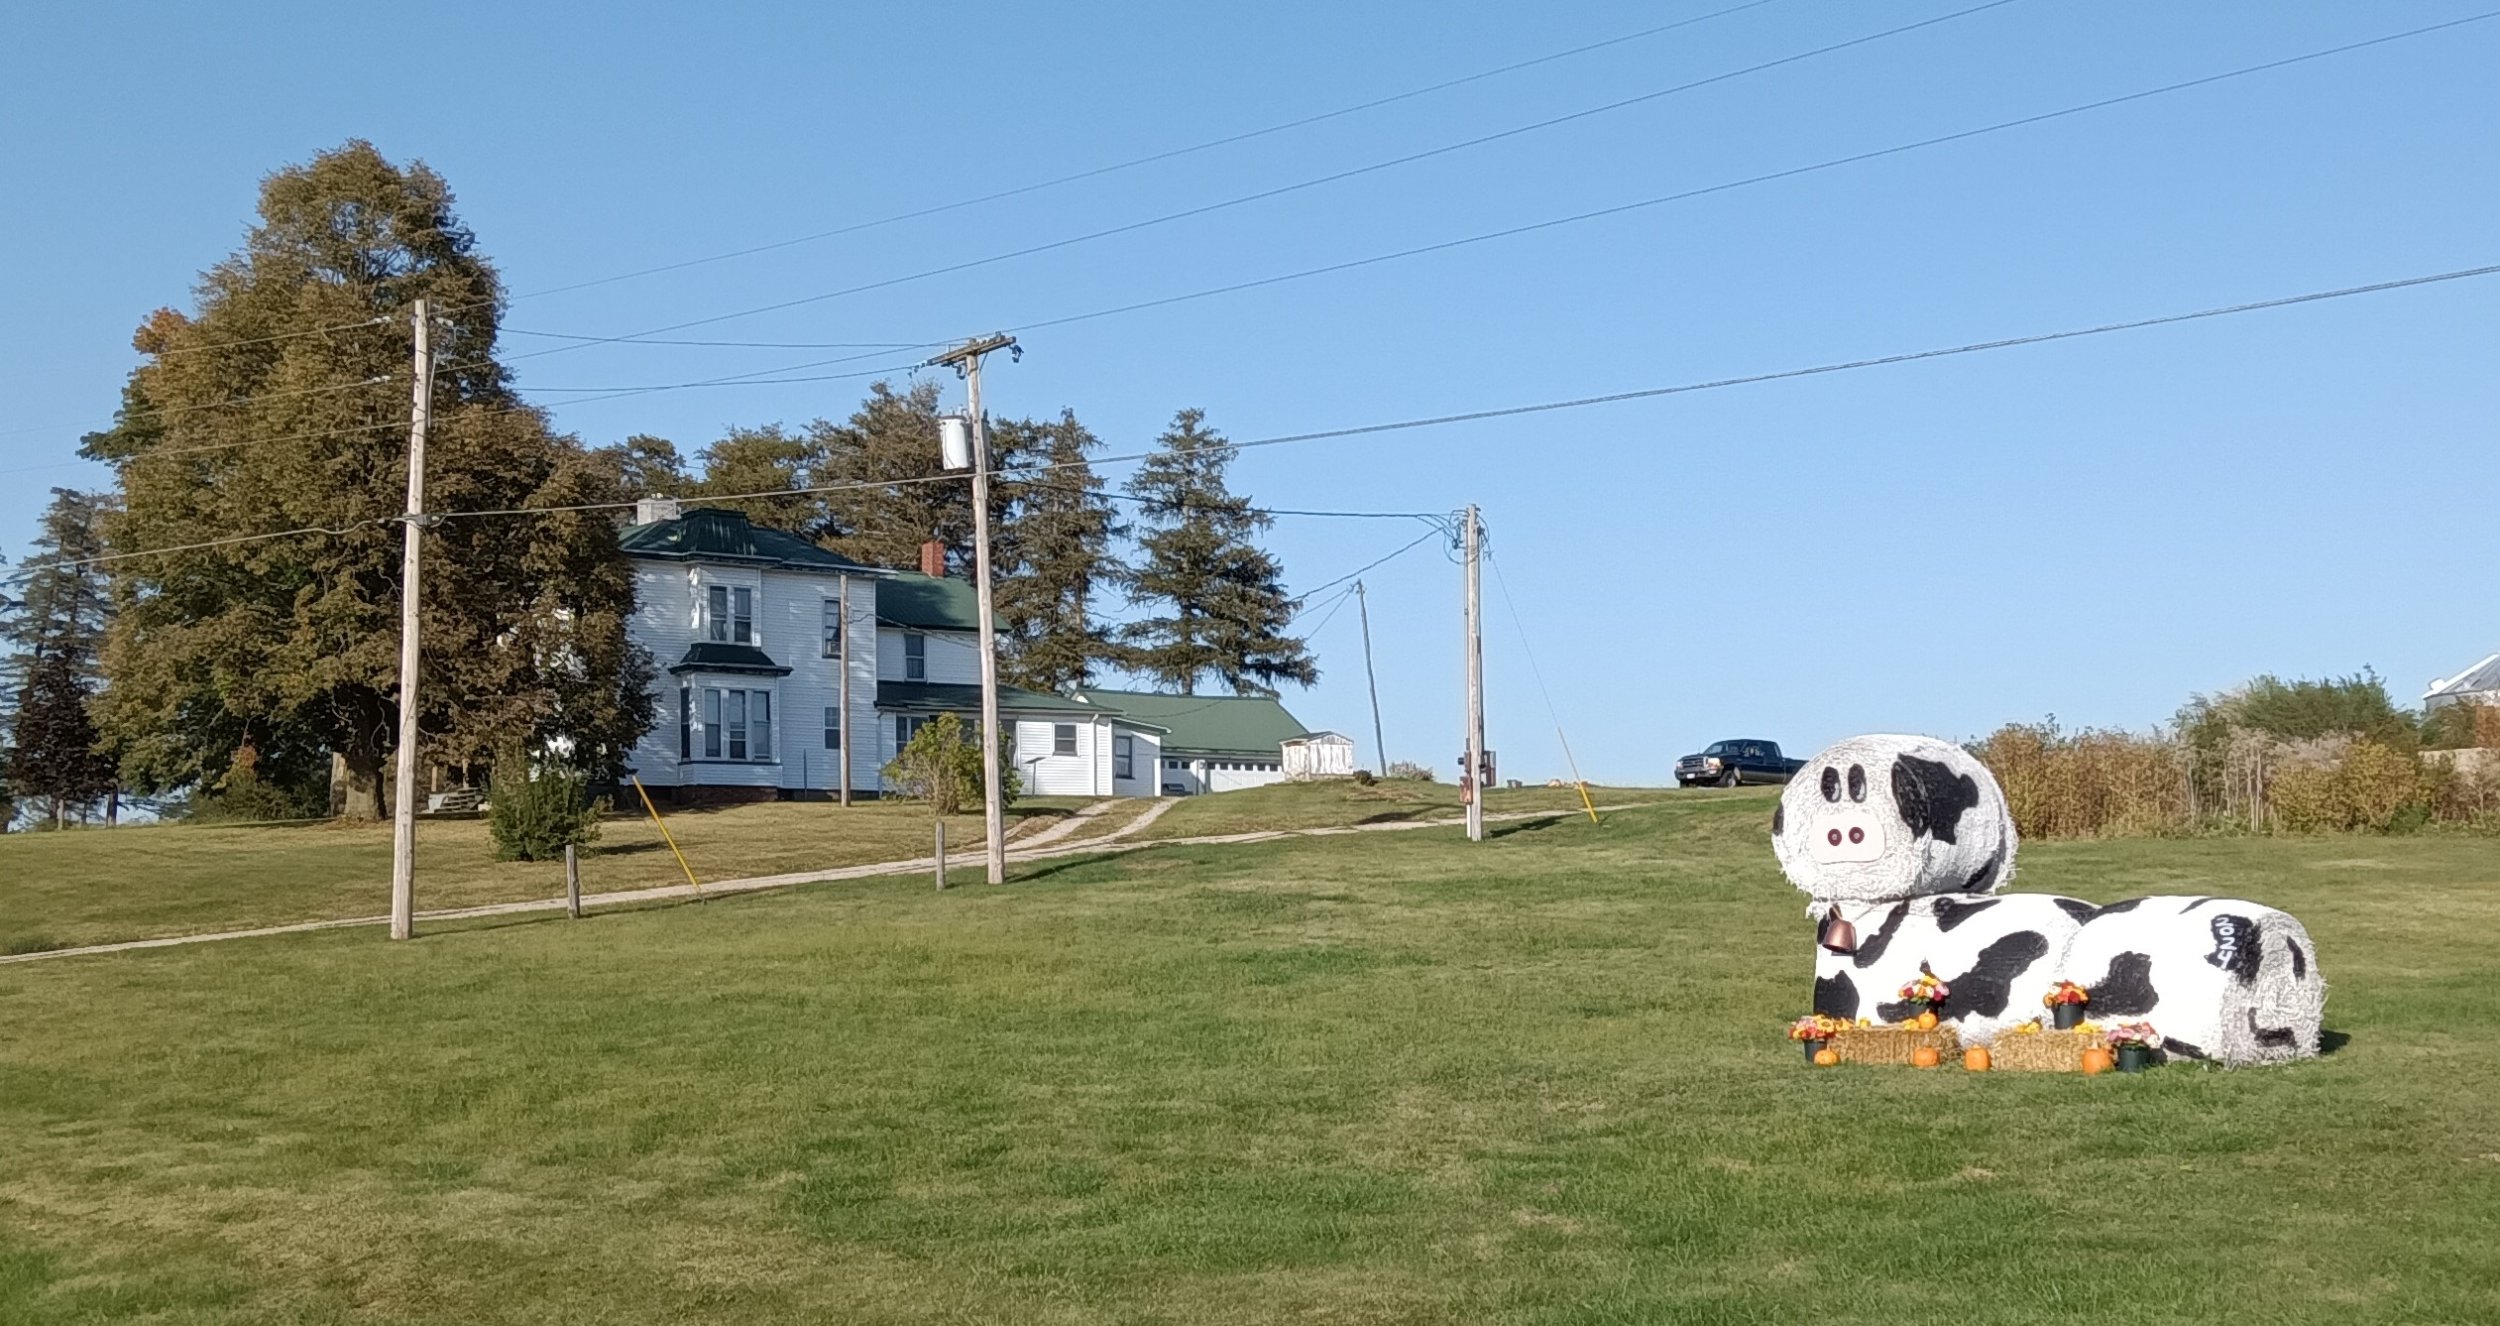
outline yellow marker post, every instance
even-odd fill
[[[1562,730],[1558,725],[1557,735],[1573,773],[1575,784],[1583,800],[1584,808],[1593,824],[1601,823],[1588,792],[1588,786],[1576,767],[1576,758],[1572,755],[1567,738],[1563,734]]]
[[[629,779],[635,787],[646,810],[658,828],[665,842],[680,866],[690,886],[695,890],[696,896],[700,897],[700,885],[693,871],[667,829],[646,789],[640,782],[638,776],[629,775]]]

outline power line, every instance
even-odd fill
[[[1661,34],[1769,4],[1774,0],[1747,0],[1743,3],[1685,19],[1658,25],[1355,104],[1000,191],[801,236],[687,260],[527,292],[502,300],[450,306],[444,312],[468,311],[488,302],[506,303],[603,285],[744,257],[990,203],[1293,130]],[[397,318],[385,315],[355,321],[167,349],[163,354],[174,355],[229,349],[395,323]],[[763,348],[917,348],[911,343],[857,343],[673,341],[641,337],[605,338],[507,328],[513,334],[591,341],[638,341],[651,344],[737,346]]]
[[[1011,332],[1030,332],[1332,274],[1604,218],[1966,140],[2284,68],[2485,21],[2500,16],[2498,9],[2465,17],[2160,86],[1946,134],[1614,206],[1282,274],[1017,325]],[[688,322],[618,337],[576,337],[576,344],[509,357],[504,363],[600,344],[627,342],[653,333],[680,329],[831,298],[979,264],[1115,233],[1117,229],[951,267],[756,309]],[[831,380],[871,374],[812,377],[774,377],[768,375],[847,360],[836,359],[692,382],[628,388],[514,388],[518,391],[599,391],[568,404],[581,404],[656,391],[727,385],[773,385]],[[389,375],[357,383],[305,390],[304,394],[345,391],[396,382],[400,375]],[[227,408],[291,393],[272,393],[176,409],[183,410]],[[491,365],[499,361],[473,361],[443,366],[446,370]],[[1978,11],[1965,10],[1925,21],[1930,24]],[[1202,208],[1164,218],[1170,219],[1210,209]],[[1856,41],[1866,42],[1890,33],[1879,33]],[[1994,0],[1982,9],[2013,0]],[[912,348],[927,348],[942,343],[929,342]],[[1818,52],[1786,58],[1800,59]]]
[[[1226,449],[1241,450],[1380,434],[1560,411],[1766,383],[2133,331],[2477,278],[2500,274],[2500,263],[2085,327],[1664,386],[1227,442]],[[944,474],[709,495],[702,500],[720,502],[963,481],[962,474]],[[428,513],[443,520],[546,515],[633,508],[635,500],[545,507]],[[229,538],[204,544],[112,554],[103,557],[27,564],[18,575],[41,566],[71,566],[309,533],[347,533],[315,528]],[[1028,473],[1146,460],[1157,452],[1136,453],[1035,466]],[[1397,555],[1445,531],[1437,527],[1390,556]],[[1316,593],[1335,586],[1341,579],[1305,592]]]
[[[1007,330],[1022,334],[1354,270],[1602,219],[1903,154],[2161,96],[2322,59],[2500,17],[2500,9],[2450,21],[2148,89],[1822,161],[1583,212],[1301,270],[1016,325]]]
[[[1769,4],[1773,0],[1749,0],[1726,8],[1451,79],[1399,93],[1173,149],[1169,149],[1033,183],[782,240],[530,292],[514,297],[526,299],[573,291],[775,251],[912,220],[916,220],[1008,199],[1290,131],[1687,27]]]
[[[848,287],[726,313],[669,324],[613,338],[591,338],[577,344],[531,353],[544,355],[757,316],[974,269],[1147,229],[1414,163],[1589,118],[1933,26],[2011,4],[2017,0],[1987,0],[1975,6],[1718,74],[1396,157],[1110,227]]]
[[[934,342],[829,342],[674,339],[641,337],[623,338],[606,338],[588,335],[525,329],[506,326],[499,329],[502,334],[529,336],[576,341],[595,341],[612,344],[640,344],[665,346],[803,349],[851,349],[902,350],[924,348]]]

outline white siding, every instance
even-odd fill
[[[1111,749],[1106,752],[1106,778],[1113,794],[1120,796],[1161,796],[1161,754],[1158,734],[1114,724],[1108,745]],[[1116,743],[1123,739],[1132,742],[1131,777],[1117,778]]]
[[[1055,796],[1111,796],[1111,726],[1108,718],[1071,717],[1067,719],[1024,719],[1015,723],[1015,763],[1027,794]],[[1054,728],[1071,728],[1075,743],[1074,754],[1056,754]]]
[[[637,601],[631,632],[660,670],[655,679],[657,703],[653,728],[635,749],[632,762],[644,781],[653,786],[732,786],[831,792],[839,783],[838,755],[826,748],[825,711],[836,708],[841,683],[834,660],[823,657],[822,636],[826,602],[840,602],[843,580],[848,579],[849,615],[843,635],[850,651],[850,714],[854,738],[850,759],[854,791],[874,792],[884,755],[874,738],[877,655],[873,577],[833,573],[642,560],[636,570]],[[751,642],[791,673],[781,676],[698,674],[675,676],[666,671],[698,640],[706,639],[705,592],[714,584],[748,588],[755,594]],[[702,687],[760,690],[772,696],[772,760],[735,762],[703,759]],[[693,689],[692,759],[680,758],[680,686]]]
[[[976,633],[937,631],[918,632],[926,637],[926,677],[915,679],[906,677],[906,628],[881,624],[876,629],[876,675],[879,680],[899,682],[909,680],[970,685],[980,683]]]

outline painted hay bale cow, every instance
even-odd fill
[[[2039,996],[2053,984],[2058,959],[2090,904],[2043,895],[1997,893],[2013,874],[2019,838],[2001,790],[1987,769],[1959,746],[1921,736],[1873,735],[1844,740],[1813,757],[1790,782],[1772,822],[1775,854],[1788,878],[1812,900],[1811,911],[1820,924],[1813,1010],[1833,1016],[1891,1022],[1926,1010],[1899,998],[1899,989],[1925,971],[1945,982],[1950,991],[1938,1011],[1967,1040],[1986,1044],[2002,1029],[2040,1016]]]
[[[2314,945],[2296,918],[2251,901],[2206,897],[2143,897],[2102,906],[2054,895],[1998,892],[2013,875],[2019,838],[2001,790],[1986,767],[1958,746],[1923,736],[1874,735],[1843,740],[1809,760],[1784,793],[1773,820],[1774,853],[1791,882],[1809,896],[1819,929],[1813,1010],[1838,1017],[1894,1021],[1923,1010],[1897,993],[1924,971],[1951,989],[1938,1012],[1969,1041],[1988,1043],[2002,1030],[2042,1016],[2041,997],[2063,979],[2087,989],[2089,1017],[2101,1023],[2146,1021],[2164,1036],[2170,1054],[2235,1066],[2275,1062],[2317,1054],[2325,988]]]
[[[2071,981],[2088,991],[2088,1016],[2100,1023],[2143,1021],[2161,1032],[2166,1054],[2236,1066],[2276,1063],[2318,1054],[2326,987],[2309,934],[2297,919],[2279,910],[2243,900],[2197,896],[2158,896],[2126,900],[2090,911],[2062,954],[2057,979]]]

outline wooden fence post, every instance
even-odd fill
[[[574,844],[567,843],[564,852],[568,915],[573,919],[581,919],[581,892],[577,850]]]
[[[941,891],[947,889],[946,872],[947,868],[945,830],[943,818],[935,821],[935,880],[936,888]]]

